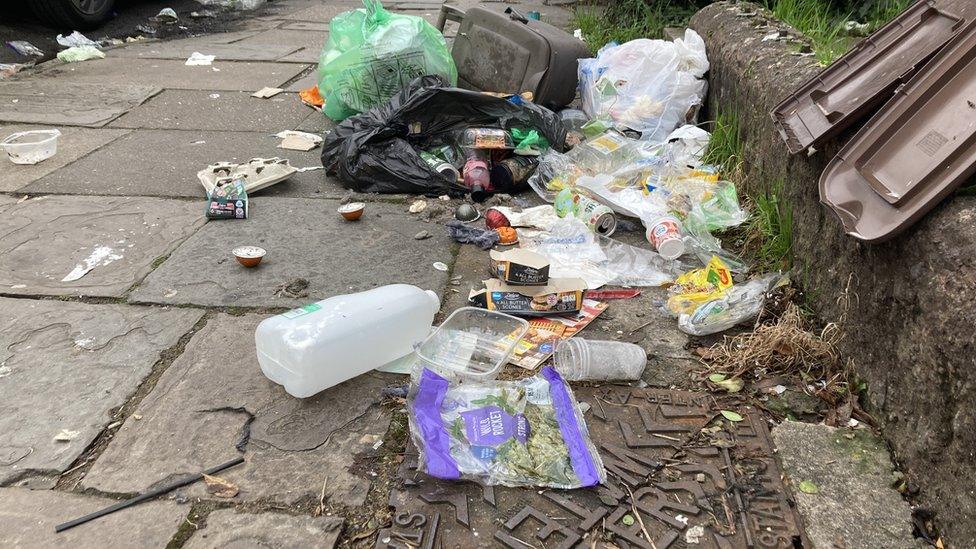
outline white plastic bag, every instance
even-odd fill
[[[688,268],[678,261],[668,261],[653,251],[628,245],[590,231],[585,224],[574,218],[566,218],[553,225],[549,232],[533,239],[525,239],[522,247],[541,254],[550,260],[550,277],[573,277],[584,278],[590,290],[609,284],[623,286],[638,286],[645,287],[658,286],[673,281],[676,276]]]
[[[689,112],[702,103],[706,89],[706,83],[702,78],[709,67],[703,39],[693,30],[687,29],[684,38],[670,42],[662,40],[636,39],[621,45],[611,44],[603,47],[594,59],[579,60],[579,79],[583,110],[591,118],[609,115],[618,128],[629,128],[642,133],[642,139],[660,143],[674,130],[685,123]]]

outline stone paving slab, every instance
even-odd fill
[[[293,307],[335,295],[361,291],[393,282],[412,284],[439,292],[444,290],[447,274],[432,268],[434,262],[452,263],[452,243],[445,231],[406,213],[402,204],[368,203],[363,218],[349,223],[336,213],[338,201],[279,198],[254,199],[252,217],[246,220],[209,223],[170,256],[133,294],[132,299],[139,302],[220,306]],[[247,269],[237,264],[230,252],[233,247],[245,244],[261,246],[268,252],[259,268]],[[304,278],[309,282],[307,298],[295,299],[276,294],[277,289],[296,278]],[[433,237],[425,240],[413,239],[420,230],[428,230]]]
[[[230,131],[258,131],[274,133],[295,127],[307,117],[310,109],[302,103],[297,94],[283,93],[268,99],[253,98],[250,91],[224,92],[219,93],[197,90],[166,90],[113,122],[109,127],[130,128],[195,130]]]
[[[918,546],[913,539],[912,508],[892,486],[894,468],[884,442],[866,430],[851,431],[818,424],[785,421],[773,429],[772,433],[784,471],[790,480],[798,510],[803,517],[813,547],[865,547],[910,548]],[[812,482],[818,493],[805,493],[799,489],[800,482]]]
[[[278,60],[284,62],[309,63],[318,63],[323,45],[327,39],[329,33],[320,31],[272,29],[245,39],[235,44],[261,47],[278,44],[295,48],[299,51],[281,56]]]
[[[135,547],[165,547],[181,525],[188,509],[167,501],[149,501],[60,533],[53,531],[56,525],[114,504],[116,500],[51,491],[4,488],[0,490],[0,546],[21,549],[64,547],[75,549],[129,549]]]
[[[26,295],[71,295],[120,297],[150,271],[155,260],[166,255],[204,223],[201,204],[152,198],[57,196],[43,196],[20,202],[12,197],[0,196],[0,289],[0,293]],[[78,265],[87,261],[97,265],[78,280],[63,281]]]
[[[260,46],[250,45],[242,41],[249,37],[243,37],[237,41],[227,44],[191,42],[180,40],[134,44],[113,51],[116,57],[154,59],[185,60],[195,52],[216,56],[215,63],[222,61],[272,61],[295,52],[299,47],[283,44],[261,44]]]
[[[168,477],[200,470],[238,456],[237,444],[245,448],[246,463],[221,473],[221,477],[237,484],[241,491],[232,501],[272,500],[289,504],[305,496],[317,501],[325,481],[327,497],[339,505],[361,506],[370,485],[368,474],[351,470],[360,455],[373,451],[373,445],[384,436],[391,418],[378,406],[381,388],[397,380],[395,375],[372,373],[363,375],[307,399],[295,399],[263,375],[257,362],[253,333],[262,315],[234,316],[219,314],[192,338],[182,355],[167,369],[156,386],[135,411],[142,419],[129,418],[83,480],[83,486],[110,492],[139,492]],[[199,483],[185,488],[187,496],[216,499]]]
[[[296,129],[309,132],[320,134],[331,131],[336,127],[336,123],[320,112],[312,112],[298,125]]]
[[[285,30],[306,31],[313,31],[327,34],[330,30],[330,26],[329,22],[294,21],[285,24],[278,28]]]
[[[42,177],[55,171],[128,133],[128,130],[108,129],[95,129],[72,127],[60,127],[61,135],[58,139],[58,146],[56,155],[35,165],[19,165],[8,161],[5,154],[0,153],[0,192],[14,191]],[[51,128],[49,126],[25,125],[0,125],[0,138],[16,132]]]
[[[117,79],[110,76],[87,83],[70,82],[59,79],[55,81],[38,78],[20,81],[0,82],[0,121],[33,124],[84,126],[102,126],[126,111],[138,105],[160,91],[158,87],[147,85],[145,81],[130,80],[141,84],[106,84]]]
[[[207,515],[206,527],[195,532],[189,540],[183,545],[184,549],[272,547],[278,549],[330,548],[335,546],[342,528],[343,519],[334,517],[321,517],[295,516],[276,513],[262,513],[252,514],[238,513],[231,509],[218,509]]]
[[[308,88],[314,85],[318,86],[318,73],[317,68],[311,71],[311,72],[288,85],[285,89],[288,91],[297,92]]]
[[[156,308],[0,298],[0,307],[5,312],[0,323],[0,432],[5,433],[0,443],[0,485],[32,473],[55,475],[66,470],[110,421],[110,410],[123,404],[148,374],[162,351],[174,345],[202,316],[202,312],[190,309]],[[73,433],[71,439],[63,442],[53,440],[63,429]]]
[[[162,130],[140,130],[123,137],[80,160],[25,187],[25,192],[42,193],[48,192],[105,195],[186,197],[200,199],[193,207],[202,214],[204,206],[205,192],[196,175],[198,171],[215,162],[244,162],[253,157],[280,157],[289,159],[294,167],[321,166],[320,148],[309,151],[294,151],[277,148],[280,141],[269,132],[229,132]],[[290,179],[251,195],[256,199],[266,196],[338,197],[345,192],[334,178],[326,177],[321,169],[293,175]]]
[[[362,2],[346,2],[338,1],[325,4],[317,5],[301,10],[295,11],[281,15],[280,18],[287,20],[307,21],[325,23],[330,22],[333,18],[341,13],[354,9],[359,9],[363,7]]]
[[[303,71],[305,66],[294,63],[244,62],[215,60],[212,66],[185,66],[184,61],[108,57],[108,58],[67,65],[57,65],[40,73],[33,81],[37,85],[50,87],[52,80],[61,83],[98,83],[115,81],[122,73],[129,81],[165,89],[191,89],[221,91],[253,91],[266,86],[279,87]]]

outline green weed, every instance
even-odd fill
[[[663,38],[664,28],[669,26],[684,27],[697,9],[710,2],[693,0],[619,0],[609,3],[604,10],[594,5],[585,5],[575,9],[571,24],[580,29],[589,48],[594,53],[610,42],[622,43],[639,38]]]
[[[845,25],[847,21],[860,21],[868,25],[867,29],[870,33],[882,26],[902,12],[911,4],[913,0],[851,0],[845,3],[822,0],[765,0],[766,7],[779,19],[789,24],[807,36],[811,41],[816,58],[822,65],[828,65],[845,53],[855,42],[857,37],[851,36]]]
[[[707,164],[720,167],[726,178],[734,178],[743,159],[744,149],[739,118],[737,112],[720,112],[715,120],[709,145],[703,157],[703,161]]]
[[[785,199],[783,192],[784,180],[775,182],[769,192],[759,194],[752,197],[753,205],[753,212],[747,227],[747,236],[745,248],[753,251],[756,259],[754,268],[760,272],[765,272],[789,269],[792,263],[792,207]]]

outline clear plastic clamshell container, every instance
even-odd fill
[[[456,310],[419,346],[416,352],[424,366],[440,374],[481,381],[494,379],[512,354],[518,341],[524,336],[530,326],[526,320],[502,313],[473,307],[464,307]]]

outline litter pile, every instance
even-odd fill
[[[733,272],[744,278],[748,269],[712,234],[745,222],[735,186],[702,159],[711,135],[694,125],[704,97],[708,63],[701,38],[691,30],[676,41],[642,40],[604,47],[595,59],[588,59],[580,41],[564,32],[508,9],[504,15],[477,7],[461,15],[460,37],[450,52],[442,35],[421,18],[391,14],[371,0],[364,7],[335,17],[321,58],[318,84],[301,98],[339,123],[323,137],[321,158],[324,168],[351,191],[435,196],[463,200],[445,229],[454,240],[484,248],[487,277],[439,327],[432,324],[440,304],[434,293],[401,283],[326,299],[265,320],[255,334],[262,372],[294,396],[307,397],[376,368],[410,375],[407,399],[411,438],[420,455],[417,469],[442,480],[470,479],[488,485],[578,488],[605,483],[607,474],[569,382],[638,381],[648,363],[644,349],[628,342],[583,340],[575,336],[617,300],[638,296],[637,287],[673,286],[662,313],[674,316],[682,330],[697,335],[719,332],[758,316],[767,291],[784,277],[775,273],[736,285]],[[255,160],[246,165],[217,164],[199,173],[214,208],[222,188],[230,201],[269,184],[292,168],[279,159]],[[547,69],[543,80],[516,73],[503,80],[484,78],[486,39],[506,45]],[[491,198],[497,194],[513,195],[533,189],[544,204],[513,207]],[[637,247],[612,238],[622,226],[632,230],[644,225],[645,242]],[[498,380],[508,363],[538,374],[515,381]],[[361,223],[365,203],[352,202],[339,209],[345,219]],[[538,43],[567,45],[542,58]],[[566,108],[578,84],[583,108]],[[427,209],[427,201],[415,200],[408,210],[416,214]],[[351,333],[368,324],[369,333]],[[323,360],[343,368],[323,368]]]

